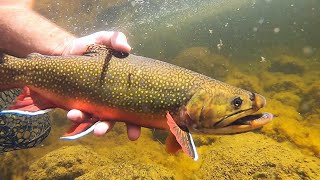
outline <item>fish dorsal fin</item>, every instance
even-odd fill
[[[194,143],[193,139],[190,133],[186,130],[181,129],[176,123],[168,111],[166,115],[167,119],[167,123],[170,129],[170,131],[174,136],[176,140],[180,145],[184,153],[185,153],[196,161],[198,160],[198,155],[197,150]],[[173,138],[169,136],[167,140],[166,143],[168,151],[169,150],[176,149],[176,148],[172,146],[175,146],[172,142],[169,138]],[[169,144],[170,142],[171,142],[171,144]]]
[[[90,45],[88,45],[88,47],[86,51],[83,55],[92,57],[99,56],[110,56],[110,55],[114,56],[118,58],[124,58],[128,56],[129,54],[129,53],[118,51],[115,50],[104,45],[92,44]]]
[[[112,49],[107,47],[108,46],[103,45],[93,44],[89,45],[88,46],[86,52],[82,55],[86,56],[95,57],[95,56],[108,55],[112,54]]]

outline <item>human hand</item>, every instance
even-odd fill
[[[105,31],[100,31],[87,36],[73,39],[66,42],[63,48],[62,55],[81,55],[87,50],[87,46],[91,44],[100,44],[105,45],[119,51],[128,52],[130,52],[131,48],[129,44],[127,43],[127,39],[125,35],[121,32]]]
[[[120,32],[101,31],[96,33],[83,37],[70,40],[70,42],[66,42],[61,55],[81,55],[87,50],[87,45],[94,44],[103,44],[117,50],[125,52],[130,52],[131,48],[127,42],[126,36]],[[67,115],[68,119],[75,123],[80,123],[86,121],[91,121],[95,122],[99,120],[95,118],[78,110],[70,110]],[[95,126],[94,133],[97,136],[101,136],[105,134],[113,128],[115,122],[106,121],[102,121]],[[141,127],[131,124],[127,123],[127,128],[128,138],[131,140],[135,140],[139,138],[141,131]]]

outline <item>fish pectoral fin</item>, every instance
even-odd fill
[[[51,110],[52,106],[53,108],[54,106],[44,98],[40,97],[36,92],[31,91],[28,87],[24,87],[22,91],[19,96],[16,97],[12,104],[10,104],[6,111],[6,112],[10,112],[19,114],[24,115],[34,115],[43,114]]]
[[[74,124],[68,131],[68,132],[61,137],[60,138],[60,139],[65,140],[74,140],[82,137],[90,133],[94,130],[95,127],[100,121],[96,122],[86,122],[78,124]]]
[[[170,133],[171,132],[166,141],[167,149],[167,151],[171,151],[173,152],[179,150],[177,147],[177,144],[174,144],[174,140],[173,136],[175,137],[175,141],[180,145],[184,153],[185,153],[196,161],[198,160],[198,155],[197,150],[192,137],[190,133],[189,132],[182,129],[177,125],[172,117],[168,111],[166,115],[167,119],[167,123],[170,129]],[[172,136],[171,134],[172,132]]]

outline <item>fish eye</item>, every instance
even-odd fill
[[[239,97],[235,98],[232,102],[232,103],[235,108],[239,108],[242,104],[243,100]]]

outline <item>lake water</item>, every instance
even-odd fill
[[[260,130],[242,134],[223,136],[194,136],[200,157],[199,162],[194,162],[182,153],[171,155],[166,153],[163,139],[165,132],[147,129],[143,129],[141,136],[135,143],[127,139],[125,126],[120,123],[104,137],[95,137],[91,135],[75,141],[62,141],[57,139],[70,127],[63,111],[58,110],[50,114],[53,126],[51,134],[39,147],[7,153],[1,157],[0,174],[4,179],[173,179],[318,179],[320,175],[320,37],[320,0],[284,0],[280,1],[270,0],[183,0],[179,1],[159,0],[119,0],[115,1],[101,0],[88,1],[84,0],[70,1],[64,0],[54,1],[45,0],[36,2],[35,10],[65,29],[79,37],[103,30],[123,31],[127,36],[133,54],[154,58],[184,67],[239,87],[265,95],[268,103],[264,110],[274,114],[274,120]]]

